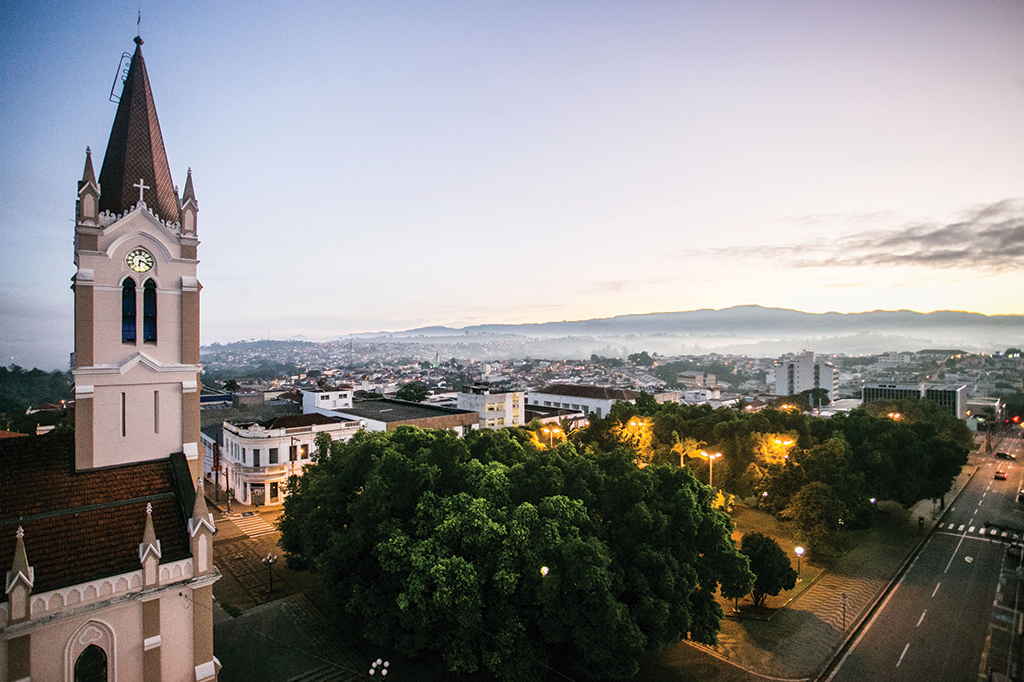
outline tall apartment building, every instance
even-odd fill
[[[775,395],[780,396],[794,395],[813,389],[826,389],[830,403],[838,398],[839,374],[836,368],[831,363],[817,360],[813,351],[808,350],[789,360],[782,360],[774,367],[775,381]]]

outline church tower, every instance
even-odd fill
[[[75,298],[75,351],[72,365],[76,392],[75,468],[84,470],[165,458],[178,451],[185,454],[193,481],[202,476],[199,428],[199,283],[197,279],[197,203],[189,170],[182,199],[173,184],[142,51],[143,40],[138,36],[97,181],[89,148],[77,196],[73,287]]]

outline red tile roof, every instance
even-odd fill
[[[0,441],[0,571],[10,570],[15,546],[15,530],[22,525],[28,559],[35,572],[34,594],[140,568],[137,551],[144,532],[147,502],[153,503],[153,523],[162,547],[162,564],[190,556],[186,514],[187,492],[179,486],[171,459],[79,472],[73,472],[74,434],[53,434],[45,436]]]

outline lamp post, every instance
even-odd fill
[[[708,453],[704,451],[701,451],[701,456],[705,458],[709,461],[709,487],[713,487],[713,461],[718,458],[722,456],[721,453]]]
[[[389,661],[378,658],[376,661],[372,662],[368,674],[372,677],[379,671],[381,677],[387,677],[389,666]]]
[[[271,555],[269,554],[261,560],[263,563],[268,566],[269,580],[269,588],[267,592],[269,594],[273,592],[273,579],[272,566],[276,563],[278,558],[276,555]]]
[[[801,558],[804,553],[805,549],[801,546],[797,546],[794,550],[798,558],[798,581],[800,574]]]
[[[549,448],[553,448],[553,440],[554,434],[560,433],[560,429],[556,427],[550,428],[543,428],[542,431],[549,435]]]

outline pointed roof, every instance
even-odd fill
[[[147,503],[146,512],[146,520],[144,529],[142,542],[139,547],[139,557],[140,563],[144,561],[151,552],[159,560],[162,555],[160,542],[156,537],[155,530],[152,519],[152,514],[153,508],[151,503]]]
[[[99,178],[101,193],[99,209],[120,215],[139,201],[140,184],[144,185],[143,198],[148,207],[161,219],[173,223],[180,222],[180,212],[163,142],[152,92],[141,50],[142,38],[135,37],[136,47],[124,85],[112,128]]]
[[[98,187],[91,158],[91,149],[87,146],[86,153],[86,158],[85,165],[81,182],[79,184],[79,189],[90,184],[94,186]]]
[[[19,525],[16,532],[16,545],[11,570],[7,573],[5,594],[9,594],[17,583],[21,582],[27,586],[31,592],[34,582],[34,568],[29,565],[23,539],[24,532],[22,526]]]
[[[196,492],[192,518],[189,521],[189,532],[193,538],[202,526],[206,526],[211,533],[215,533],[215,525],[212,513],[209,512],[205,502],[205,497],[203,489],[203,483],[201,478],[197,478],[196,483]]]
[[[187,177],[183,195],[182,196],[182,204],[190,200],[195,204],[197,204],[194,193],[192,178],[191,168],[188,168],[187,173]]]

